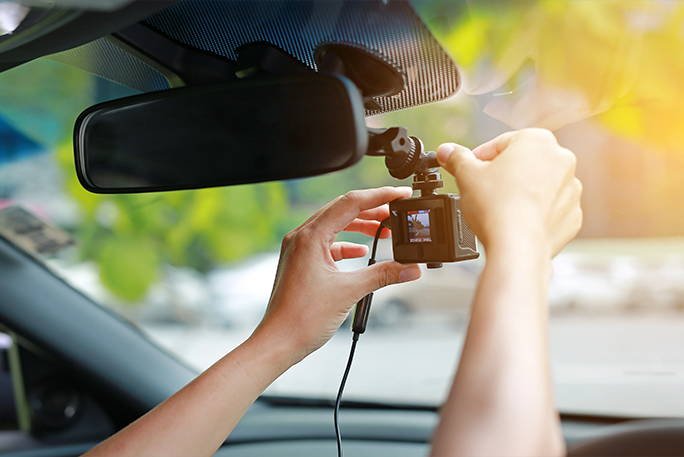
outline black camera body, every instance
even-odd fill
[[[434,194],[425,196],[401,199],[390,202],[390,225],[392,232],[393,255],[395,260],[401,263],[426,263],[429,268],[438,268],[443,263],[474,259],[479,257],[476,238],[462,216],[460,198],[454,194]]]
[[[420,196],[395,200],[389,203],[390,212],[389,227],[392,231],[393,256],[395,261],[402,263],[425,263],[429,269],[442,267],[444,262],[455,262],[479,258],[476,237],[462,216],[460,197],[454,194],[437,194],[436,189],[444,186],[439,170],[439,164],[434,151],[425,152],[420,138],[409,136],[405,127],[393,127],[385,129],[369,128],[369,147],[366,154],[372,156],[383,156],[390,175],[398,179],[405,179],[413,175],[412,189],[421,192]],[[373,294],[370,293],[357,303],[351,327],[356,337],[365,331]],[[373,246],[373,252],[369,265],[374,263],[375,250],[380,232],[378,232]],[[381,225],[386,227],[388,221],[384,220]]]
[[[443,187],[443,182],[439,170],[439,164],[434,151],[425,152],[421,139],[408,135],[405,127],[394,127],[386,129],[369,129],[369,150],[366,155],[383,156],[390,175],[398,179],[403,179],[413,176],[412,188],[422,194],[418,197],[411,197],[390,202],[390,227],[392,231],[393,255],[395,260],[401,263],[426,263],[428,268],[441,268],[443,263],[475,259],[479,257],[476,238],[462,216],[460,198],[454,194],[437,194],[436,189]]]

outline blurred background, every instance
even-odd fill
[[[578,155],[577,175],[583,183],[584,226],[578,237],[555,260],[550,292],[552,353],[559,405],[566,412],[684,416],[684,403],[673,401],[668,389],[684,388],[684,361],[679,354],[684,340],[684,101],[684,1],[553,1],[417,1],[414,8],[462,70],[463,90],[446,101],[366,119],[370,127],[403,125],[433,151],[441,142],[456,142],[472,148],[506,131],[530,126],[553,129],[560,144]],[[136,195],[94,195],[83,190],[75,177],[71,139],[74,121],[81,111],[94,104],[137,92],[45,58],[0,74],[0,208],[19,203],[73,235],[79,244],[45,260],[55,272],[99,302],[137,323],[155,339],[195,367],[204,369],[250,334],[268,303],[282,236],[331,199],[351,189],[408,184],[391,179],[381,159],[368,157],[350,169],[315,178],[237,187]],[[471,301],[484,258],[429,271],[416,283],[388,287],[375,295],[370,330],[363,340],[347,396],[382,401],[437,404],[443,399],[461,347]],[[329,345],[279,380],[269,394],[334,397],[351,336],[344,327]],[[340,269],[363,268],[366,259],[342,261]],[[391,259],[391,246],[385,243],[380,246],[380,259]],[[445,192],[458,192],[454,180],[445,175]],[[368,243],[361,235],[345,234],[342,239]],[[648,373],[667,373],[659,378]]]

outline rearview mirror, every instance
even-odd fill
[[[74,140],[77,173],[82,185],[89,191],[97,193],[129,193],[187,189],[241,184],[306,177],[346,168],[361,159],[367,148],[368,134],[365,126],[363,100],[355,85],[344,77],[315,73],[281,76],[162,91],[107,102],[89,108],[80,115],[75,125]]]

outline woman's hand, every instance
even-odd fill
[[[302,225],[288,234],[283,241],[279,266],[269,305],[261,324],[249,339],[221,359],[192,382],[144,416],[89,452],[89,456],[144,455],[163,456],[213,455],[258,396],[288,368],[325,343],[339,327],[354,304],[368,293],[389,284],[417,279],[421,275],[418,265],[403,265],[393,261],[383,262],[352,272],[340,272],[335,265],[336,260],[363,257],[369,249],[364,245],[335,242],[336,235],[343,230],[363,233],[373,237],[381,223],[389,214],[387,202],[412,195],[410,188],[384,188],[350,192],[321,209]]]
[[[360,232],[373,237],[381,222],[389,216],[388,202],[411,196],[411,188],[384,187],[379,189],[352,191],[338,198],[321,209],[304,223],[286,235],[283,241],[278,269],[269,305],[264,317],[255,334],[265,332],[276,340],[289,345],[293,365],[328,341],[346,318],[352,307],[365,295],[386,285],[418,279],[422,273],[416,264],[407,265],[392,261],[383,262],[352,272],[340,272],[334,262],[343,259],[363,257],[369,252],[367,246],[344,242],[335,242],[336,235],[342,231]],[[389,236],[389,231],[383,230],[384,237]]]
[[[454,144],[442,144],[437,152],[438,160],[456,179],[460,189],[464,216],[487,250],[487,260],[475,296],[467,333],[458,369],[433,440],[432,457],[460,455],[525,455],[562,456],[566,451],[555,406],[548,348],[547,326],[548,316],[547,293],[551,258],[578,233],[582,219],[580,205],[581,185],[574,175],[576,159],[571,152],[559,146],[551,133],[539,128],[504,134],[472,151]]]
[[[513,240],[517,237],[530,235],[546,242],[551,257],[555,255],[578,233],[582,223],[582,214],[579,204],[582,187],[575,175],[576,158],[572,152],[560,146],[551,132],[541,129],[528,129],[506,133],[472,151],[452,143],[442,144],[437,151],[437,157],[443,167],[455,177],[460,189],[465,219],[486,248]]]

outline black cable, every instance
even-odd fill
[[[352,344],[347,364],[336,399],[334,411],[334,422],[336,434],[337,452],[338,457],[342,457],[341,437],[338,419],[341,400],[344,389],[351,367],[355,350],[359,337],[359,333],[353,332]]]
[[[374,264],[376,255],[379,238],[383,228],[389,228],[389,218],[382,221],[378,229],[374,238],[371,255],[369,259],[369,266]]]
[[[334,410],[334,423],[336,435],[337,451],[338,457],[342,457],[341,435],[339,425],[339,410],[344,389],[351,367],[356,347],[360,334],[364,332],[366,325],[373,294],[370,293],[357,303],[354,318],[352,343],[348,360],[338,392],[336,399]],[[388,226],[389,219],[385,219],[378,228],[375,235],[372,249],[368,264],[370,266],[374,264],[377,251],[377,247],[381,232],[384,228]],[[361,324],[357,323],[356,314],[364,316]],[[366,310],[359,310],[362,306]]]

